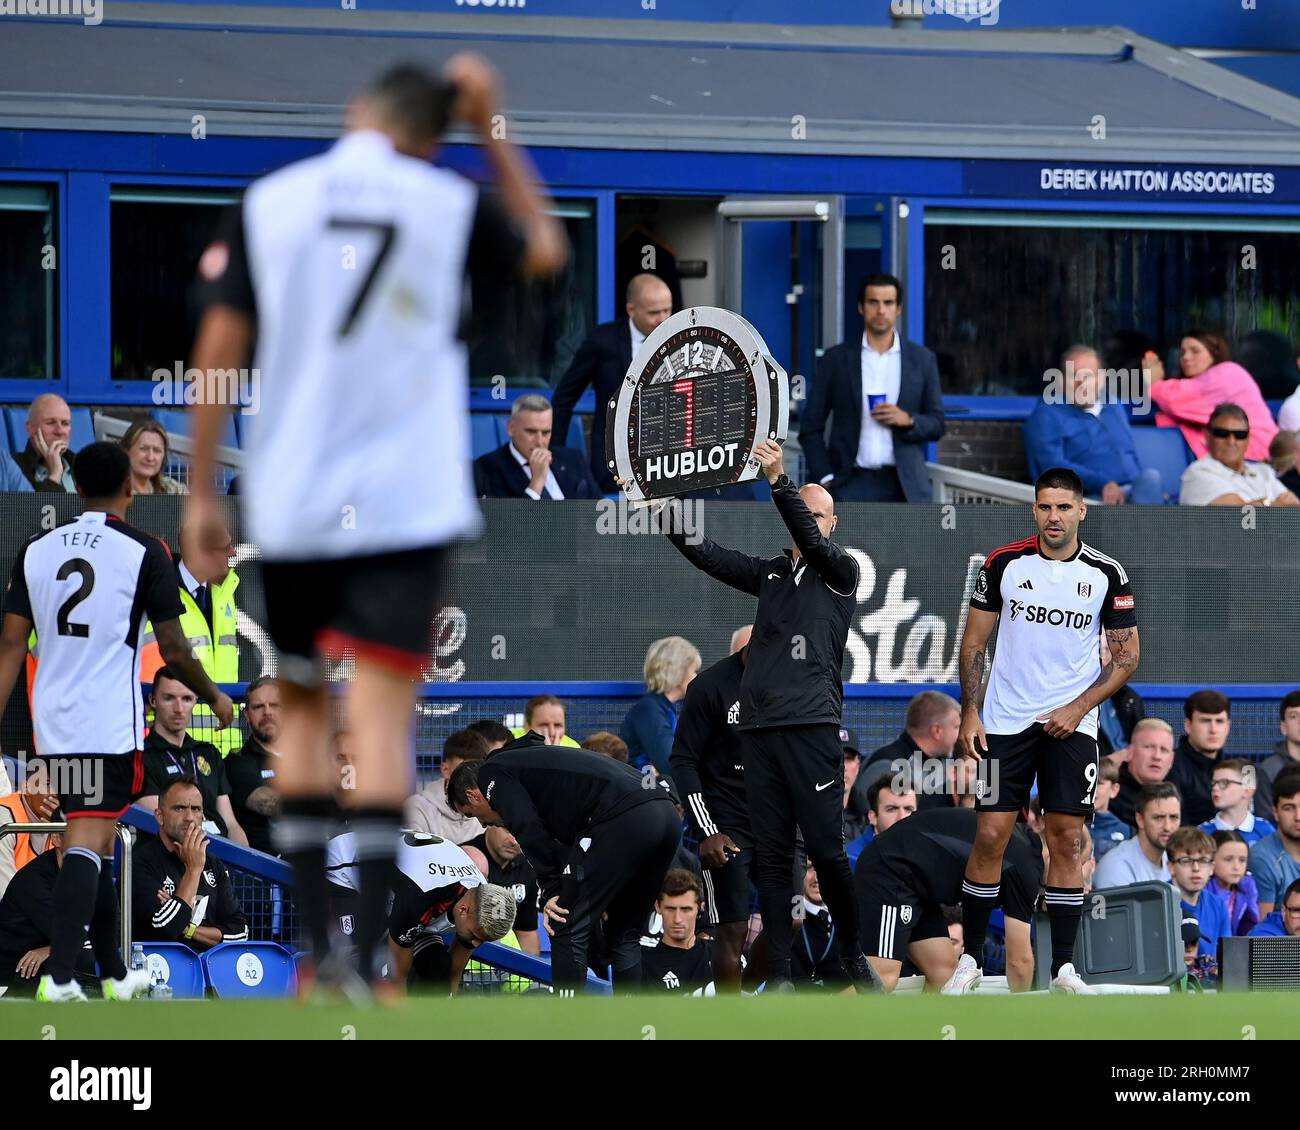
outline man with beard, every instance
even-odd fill
[[[225,768],[233,808],[252,848],[270,854],[277,854],[271,837],[271,819],[279,814],[280,801],[274,785],[280,755],[277,747],[280,731],[280,691],[274,679],[264,676],[250,683],[246,697],[245,715],[250,731],[249,737],[237,754],[227,758]]]

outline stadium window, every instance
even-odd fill
[[[57,241],[55,237],[54,190],[43,186],[0,184],[0,292],[6,296],[0,307],[0,378],[55,379],[57,372]]]
[[[223,207],[238,200],[237,192],[173,191],[155,188],[115,188],[110,196],[112,379],[117,380],[149,380],[156,369],[172,370],[176,363],[186,361],[198,326],[193,287],[198,260],[216,229]]]
[[[1077,341],[1103,344],[1110,333],[1123,329],[1138,329],[1168,352],[1190,324],[1222,328],[1233,343],[1255,329],[1270,329],[1300,342],[1300,260],[1293,254],[1300,220],[1276,217],[1008,212],[967,209],[927,209],[925,217],[925,344],[940,355],[945,393],[1040,396],[1044,371],[1056,365],[1061,350]],[[1251,268],[1242,263],[1248,246],[1254,249]]]
[[[214,232],[223,206],[238,199],[235,194],[124,188],[113,190],[111,201],[113,380],[148,380],[156,368],[168,369],[187,358],[197,328],[192,283],[199,258]],[[497,373],[508,377],[511,384],[547,387],[557,380],[596,321],[595,222],[593,201],[555,201],[551,211],[564,222],[573,254],[563,273],[554,280],[480,280],[470,338],[471,377],[477,383],[488,384]]]
[[[596,244],[595,204],[591,200],[565,199],[552,201],[549,211],[563,222],[570,242],[570,261],[558,276],[552,280],[473,279],[473,319],[471,324],[469,364],[472,384],[489,385],[497,374],[507,377],[509,387],[551,388],[558,380],[597,321]]]

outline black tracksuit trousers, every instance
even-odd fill
[[[817,724],[743,731],[744,777],[756,854],[759,903],[768,949],[769,977],[788,977],[794,917],[802,907],[802,891],[793,885],[796,826],[802,834],[806,850],[817,872],[821,895],[837,928],[844,957],[851,960],[860,952],[859,916],[843,836],[844,756],[836,724]]]
[[[681,840],[681,823],[674,805],[666,794],[650,802],[640,804],[590,828],[588,835],[573,848],[559,896],[559,905],[569,910],[566,923],[555,926],[551,944],[553,985],[560,992],[577,990],[584,984],[592,932],[602,928],[601,914],[608,914],[603,927],[612,957],[614,989],[618,992],[634,991],[640,987],[640,938]]]

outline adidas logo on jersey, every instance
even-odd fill
[[[1031,581],[1027,579],[1018,586],[1021,589],[1032,590],[1033,588]]]
[[[728,711],[727,720],[727,725],[737,725],[739,722],[740,711],[738,701],[731,705]]]

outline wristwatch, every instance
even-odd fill
[[[771,489],[775,490],[780,489],[785,489],[793,486],[793,482],[784,471],[771,485]]]
[[[198,927],[196,923],[191,922],[185,929],[183,932],[183,936],[187,941],[193,938]]]

